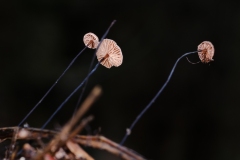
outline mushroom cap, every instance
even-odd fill
[[[90,33],[85,34],[83,38],[83,41],[85,45],[86,46],[91,49],[96,49],[99,43],[99,40],[97,36],[93,33],[89,32]]]
[[[215,52],[213,44],[209,41],[203,41],[202,43],[198,45],[198,52],[199,50],[198,54],[200,59],[202,63],[210,63],[208,62],[213,61],[214,52]]]
[[[98,61],[102,63],[101,64],[107,68],[111,68],[113,66],[117,67],[121,65],[123,60],[123,57],[121,49],[117,44],[116,42],[110,39],[104,39],[100,45],[96,54]]]

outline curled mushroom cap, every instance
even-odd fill
[[[96,54],[98,61],[100,61],[102,65],[106,67],[107,68],[111,68],[113,66],[117,67],[121,65],[123,60],[123,57],[122,52],[120,48],[116,43],[116,42],[110,39],[104,39],[99,47],[97,52]]]
[[[202,63],[210,63],[208,62],[213,61],[213,59],[212,59],[214,55],[214,47],[212,43],[208,41],[203,41],[202,43],[198,45],[198,54],[200,59]]]
[[[98,38],[95,34],[90,32],[90,33],[85,34],[83,38],[83,41],[86,47],[87,46],[88,48],[95,49],[96,49],[99,43],[99,39]]]

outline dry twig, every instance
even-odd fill
[[[78,135],[74,137],[73,141],[79,144],[79,145],[88,146],[94,148],[108,151],[108,152],[121,157],[126,160],[134,160],[132,159],[140,160],[144,160],[145,158],[139,154],[131,150],[112,141],[108,139],[103,136],[88,136]],[[5,127],[7,128],[0,128],[0,142],[2,142],[8,139],[12,139],[12,137],[17,133],[15,132],[19,130],[19,131],[16,136],[17,140],[21,139],[28,140],[36,140],[41,134],[41,138],[46,138],[51,139],[60,133],[57,133],[59,132],[48,130],[44,130],[33,128],[10,127]],[[20,137],[19,134],[22,130],[27,131],[28,135],[24,137]]]

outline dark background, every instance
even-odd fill
[[[82,134],[101,134],[118,143],[123,139],[126,129],[139,113],[146,106],[163,84],[177,58],[186,52],[195,51],[201,42],[207,40],[214,44],[215,50],[214,63],[191,65],[185,58],[181,60],[170,82],[162,94],[142,118],[133,130],[125,145],[151,160],[189,160],[207,159],[216,160],[234,160],[240,158],[240,122],[239,73],[240,15],[239,3],[232,1],[215,1],[211,0],[197,1],[178,0],[166,1],[131,1],[127,2],[114,0],[89,1],[85,0],[57,0],[36,0],[12,1],[2,0],[0,4],[0,120],[1,127],[16,126],[37,102],[60,75],[74,57],[84,46],[82,40],[84,33],[93,32],[100,38],[113,20],[118,20],[106,37],[116,41],[122,50],[124,58],[123,63],[120,67],[108,69],[101,65],[91,78],[84,95],[84,99],[95,85],[101,85],[103,89],[103,94],[86,115],[95,115],[95,120],[89,124],[89,130]],[[40,127],[58,106],[84,78],[87,74],[94,50],[87,49],[81,56],[35,112],[28,118],[27,123],[32,127]],[[65,124],[72,115],[80,91],[64,107],[56,116],[46,128],[55,129]],[[104,151],[86,149],[97,159],[119,159]],[[188,58],[194,62],[199,61],[197,54],[193,54]]]

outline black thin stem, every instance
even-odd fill
[[[128,129],[130,132],[126,132],[126,133],[120,144],[121,145],[123,145],[129,135],[136,124],[144,114],[151,106],[159,96],[165,88],[170,80],[177,65],[180,60],[181,59],[186,56],[194,53],[196,53],[199,51],[195,51],[193,52],[189,52],[184,54],[180,57],[178,58],[173,67],[166,81],[162,87],[157,93],[154,97],[144,109],[140,113],[136,118]]]
[[[100,41],[101,44],[102,41],[107,35],[111,28],[116,22],[116,20],[113,20],[109,27],[105,33],[102,37]],[[100,45],[100,43],[97,48],[98,49]]]
[[[86,82],[85,82],[80,95],[78,99],[77,103],[74,110],[73,117],[77,111],[78,108],[82,99],[84,93],[87,85],[88,84],[88,80],[87,78]],[[95,57],[95,53],[92,58],[92,59],[89,69],[88,73],[90,73],[93,65],[94,63]]]
[[[42,129],[44,129],[46,126],[58,112],[66,103],[82,86],[91,75],[95,72],[98,67],[100,63],[101,62],[97,63],[93,70],[87,75],[87,76],[74,91],[67,97],[55,111],[51,116],[45,123],[41,128]]]
[[[68,66],[60,76],[50,88],[44,95],[40,100],[30,111],[23,119],[18,125],[19,126],[21,126],[23,123],[31,114],[39,105],[50,92],[55,86],[62,77],[66,72],[72,65],[75,61],[87,47],[83,47],[85,48],[81,50],[70,63]]]

